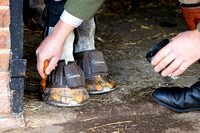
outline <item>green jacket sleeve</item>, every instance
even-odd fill
[[[106,0],[67,0],[67,2],[65,4],[64,9],[72,15],[83,20],[89,20],[94,16],[96,12],[103,3]]]

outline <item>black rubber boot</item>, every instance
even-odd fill
[[[44,92],[42,97],[43,101],[52,105],[66,107],[82,106],[86,104],[90,101],[90,98],[87,92],[85,85],[85,81],[84,74],[82,70],[77,64],[76,62],[69,62],[68,65],[66,65],[64,60],[58,62],[58,66],[48,75],[47,79],[47,83],[46,88]]]
[[[82,69],[85,75],[86,85],[87,90],[89,94],[100,94],[112,91],[115,89],[115,82],[114,82],[109,74],[109,72],[108,67],[101,51],[93,50],[88,50],[90,51],[80,52],[82,53],[77,53],[75,57],[77,58],[78,62],[78,64]]]
[[[185,87],[186,88],[174,87],[165,87],[156,89],[153,93],[152,96],[153,99],[160,104],[166,107],[176,111],[179,112],[186,112],[191,111],[200,110],[200,81],[198,81],[189,88]]]

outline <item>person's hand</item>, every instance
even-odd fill
[[[172,38],[172,41],[159,51],[155,56],[151,62],[151,63],[154,67],[154,69],[156,72],[160,72],[162,69],[161,75],[165,77],[171,74],[172,74],[173,77],[176,77],[184,72],[188,67],[199,59],[200,59],[200,34],[198,30],[193,30],[195,31],[189,31],[183,32],[177,35],[176,37]]]
[[[41,43],[39,47],[38,47],[36,51],[37,59],[37,68],[39,73],[41,77],[44,77],[44,73],[43,69],[44,65],[44,61],[47,60],[49,61],[49,64],[45,72],[48,75],[54,68],[55,70],[55,68],[60,57],[62,53],[63,41],[59,41],[55,35],[51,34],[45,38]]]
[[[36,51],[37,59],[37,68],[39,73],[42,78],[45,76],[45,73],[48,75],[57,65],[57,63],[59,60],[61,56],[63,48],[63,45],[65,40],[72,31],[74,28],[74,27],[65,23],[61,20],[59,20],[59,21],[54,28],[51,34],[46,37],[41,43],[39,47],[38,47]],[[47,68],[44,74],[43,66],[44,68],[44,61],[47,60],[49,61],[49,64]]]

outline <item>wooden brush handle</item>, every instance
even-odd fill
[[[45,75],[45,77],[41,79],[40,83],[41,87],[41,91],[44,92],[46,87],[46,83],[47,75],[45,72],[45,71],[49,64],[49,61],[47,60],[45,60],[44,64],[44,68],[43,68]]]

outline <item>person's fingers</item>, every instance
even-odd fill
[[[174,72],[173,72],[172,76],[175,77],[176,77],[182,74],[190,65],[191,64],[186,63],[182,63],[178,69]]]
[[[38,72],[43,79],[45,76],[45,74],[43,69],[44,65],[44,61],[46,60],[41,59],[40,61],[38,58],[37,64],[37,68]]]
[[[171,74],[178,69],[183,61],[179,59],[174,60],[168,67],[165,67],[167,68],[163,70],[161,74],[161,75],[165,77]]]
[[[55,57],[51,59],[47,68],[45,72],[48,76],[52,70],[54,70],[57,65],[57,63],[59,59]]]
[[[154,69],[156,72],[160,72],[162,70],[168,65],[175,59],[175,55],[171,53],[164,58],[156,65]]]
[[[164,58],[171,52],[171,49],[168,45],[170,44],[167,45],[160,50],[155,56],[151,62],[152,65],[155,66]]]

